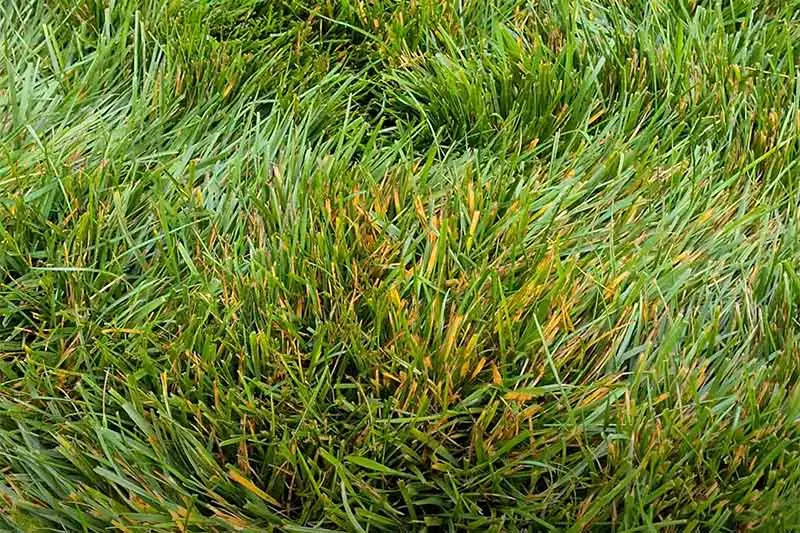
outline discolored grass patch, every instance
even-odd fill
[[[6,2],[0,10],[0,448],[0,524],[11,530],[346,531],[401,530],[794,530],[800,521],[799,205],[800,89],[798,82],[799,5],[795,0],[679,2],[357,1],[242,0],[80,2]]]

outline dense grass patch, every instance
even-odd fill
[[[18,531],[455,530],[791,530],[800,526],[800,75],[800,4],[796,0],[542,1],[325,0],[7,1],[0,7],[0,525]]]

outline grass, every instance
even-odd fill
[[[143,0],[3,0],[0,19],[0,528],[16,531],[309,531],[452,530],[776,531],[800,529],[800,75],[800,3],[796,0],[461,0]]]

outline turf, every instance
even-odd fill
[[[15,531],[457,531],[683,531],[790,530],[800,528],[800,2],[796,0],[170,0],[1,0],[0,24],[0,529]]]

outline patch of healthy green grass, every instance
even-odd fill
[[[681,531],[796,530],[800,522],[800,5],[797,0],[576,0],[344,0],[87,0],[38,2],[4,0],[0,10],[0,527],[13,531],[461,531]]]

